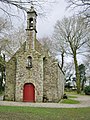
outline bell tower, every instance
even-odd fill
[[[35,48],[36,34],[37,33],[36,28],[36,21],[37,15],[36,11],[35,11],[33,6],[32,5],[30,9],[27,13],[27,30],[26,28],[27,35],[27,49],[29,50],[33,50]]]

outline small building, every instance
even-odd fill
[[[7,63],[6,68],[6,77],[5,94],[4,98],[5,100],[14,101],[34,102],[58,102],[61,98],[64,92],[64,77],[63,73],[60,68],[58,63],[57,60],[56,60],[50,56],[49,51],[44,49],[42,45],[40,43],[36,38],[36,32],[37,34],[36,27],[36,22],[37,14],[33,7],[31,7],[30,11],[27,12],[27,30],[26,28],[27,36],[26,40],[23,44],[22,47],[18,49],[18,50],[13,56]]]

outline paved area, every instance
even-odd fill
[[[0,106],[23,106],[36,107],[42,107],[55,108],[75,108],[86,107],[90,107],[90,96],[85,96],[77,95],[77,98],[71,98],[79,101],[81,102],[78,104],[69,104],[55,103],[36,103],[22,102],[14,102],[6,101],[2,101],[2,97],[0,97]]]

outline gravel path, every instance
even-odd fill
[[[77,95],[76,94],[77,98],[72,98],[72,99],[80,101],[80,103],[78,104],[69,104],[55,103],[33,103],[25,102],[27,103],[23,102],[16,102],[6,101],[2,101],[1,97],[0,96],[1,101],[0,102],[0,106],[23,106],[36,107],[40,107],[53,108],[75,108],[86,107],[90,107],[90,96],[85,96]]]

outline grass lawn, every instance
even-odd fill
[[[69,99],[65,99],[63,100],[59,103],[70,104],[79,104],[80,102],[76,100]]]
[[[61,103],[68,104],[79,104],[80,102],[76,100],[72,99],[75,98],[77,98],[77,96],[73,96],[71,95],[67,97],[69,98],[67,99],[63,99],[59,102]]]
[[[21,107],[5,106],[0,106],[0,120],[90,120],[90,107],[88,108],[57,108],[59,109],[53,108],[39,108],[25,107]]]
[[[70,98],[77,98],[77,96],[67,96]]]

